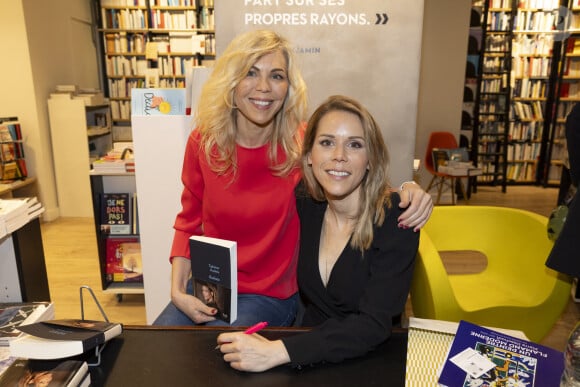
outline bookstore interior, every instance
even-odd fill
[[[170,265],[158,257],[169,255],[174,217],[180,208],[180,169],[198,94],[225,42],[220,41],[219,15],[222,8],[212,0],[88,0],[91,37],[94,43],[98,88],[67,82],[52,84],[45,99],[58,215],[43,202],[42,157],[21,113],[0,109],[0,375],[0,386],[51,382],[64,386],[135,384],[152,385],[163,379],[166,385],[182,385],[173,377],[200,378],[181,370],[174,375],[124,376],[114,365],[115,361],[131,368],[130,358],[147,349],[146,339],[158,333],[149,325],[169,298],[169,282],[157,287],[146,279],[159,273],[169,276]],[[322,377],[353,382],[354,369],[364,369],[371,378],[398,380],[404,386],[485,386],[500,385],[533,386],[580,385],[580,292],[576,288],[577,280],[545,268],[544,263],[566,221],[567,211],[577,192],[571,177],[566,137],[568,116],[580,99],[580,0],[473,0],[465,18],[465,69],[456,129],[431,128],[427,133],[418,133],[411,176],[432,196],[435,210],[423,231],[407,310],[408,322],[393,334],[393,342],[362,359],[347,360],[342,368],[324,365],[321,372],[300,375],[290,368],[273,372],[255,383],[318,385]],[[47,267],[50,252],[42,231],[60,219],[90,219],[89,231],[96,246],[97,288],[88,290],[102,313],[95,319],[84,319],[82,287],[78,315],[59,314]],[[541,213],[533,208],[488,208],[514,190],[525,197],[526,190],[548,192],[550,211]],[[145,316],[140,325],[108,320],[106,310],[111,301],[121,309],[125,299],[137,296]],[[207,358],[216,358],[214,352],[194,355],[204,369],[198,371],[218,385],[249,382],[221,365],[217,374]],[[348,7],[346,0],[245,1],[244,7],[307,6]],[[485,263],[479,273],[451,273],[448,261],[472,258],[473,252],[482,255]],[[170,343],[201,345],[222,331],[209,329],[193,340],[168,329]],[[377,23],[397,26],[395,16],[377,13]],[[292,331],[264,329],[268,337],[282,337]],[[227,248],[225,267],[235,255],[235,243]],[[200,295],[211,287],[205,282],[198,284]],[[136,367],[156,367],[146,359]],[[399,359],[390,357],[389,351],[402,351]],[[161,348],[162,356],[171,356],[173,350]],[[383,359],[389,359],[389,368],[380,367]],[[546,340],[557,329],[558,339]],[[72,284],[75,296],[82,284]],[[478,201],[487,193],[490,201]]]

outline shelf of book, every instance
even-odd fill
[[[128,125],[131,114],[130,100],[131,89],[148,87],[161,88],[185,88],[185,75],[189,68],[203,65],[215,59],[214,0],[95,0],[94,17],[98,26],[99,55],[101,59],[103,75],[103,89],[111,101],[112,119],[115,124]]]
[[[556,83],[554,117],[549,128],[549,147],[546,154],[545,171],[542,177],[542,183],[546,186],[559,186],[567,164],[567,151],[565,135],[565,119],[575,104],[580,101],[580,9],[574,6],[575,1],[566,2],[570,12],[567,16],[569,24],[568,33],[565,40],[561,44],[559,53],[561,61]]]
[[[110,172],[98,173],[91,171],[90,178],[95,228],[98,249],[102,291],[117,294],[119,299],[122,300],[122,294],[144,293],[143,280],[143,273],[137,209],[137,198],[135,176],[134,172]]]
[[[478,95],[476,99],[474,119],[476,123],[472,145],[474,159],[480,168],[492,171],[489,175],[485,173],[476,180],[480,183],[506,186],[510,184],[546,184],[559,180],[562,149],[558,119],[565,117],[563,112],[556,113],[560,102],[572,103],[580,100],[580,88],[571,87],[580,77],[580,49],[574,53],[573,43],[562,43],[567,35],[574,36],[573,30],[580,26],[573,25],[580,19],[574,16],[572,26],[563,30],[562,16],[569,10],[574,13],[572,2],[555,0],[541,1],[541,8],[536,1],[494,0],[487,2],[477,2],[483,7],[482,18],[484,48],[481,54],[482,76],[478,78]],[[495,144],[491,144],[488,134],[497,134]],[[578,59],[573,56],[567,58],[563,55],[564,47],[569,55],[579,54]],[[504,90],[509,93],[506,97],[496,94]],[[574,73],[578,64],[578,74]]]

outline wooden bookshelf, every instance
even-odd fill
[[[482,31],[484,47],[481,53],[482,72],[478,80],[478,91],[474,116],[474,131],[472,143],[472,154],[476,164],[484,170],[484,174],[477,179],[477,184],[490,185],[501,185],[504,191],[507,185],[518,184],[547,184],[559,179],[561,171],[561,160],[558,155],[562,154],[559,124],[563,126],[563,119],[573,104],[580,99],[580,83],[574,87],[580,78],[580,51],[568,50],[571,55],[566,60],[562,53],[566,45],[563,38],[566,34],[575,35],[569,28],[562,32],[560,13],[563,6],[575,14],[572,1],[564,0],[543,1],[540,9],[537,2],[529,0],[492,0],[479,3],[482,9]],[[571,69],[576,71],[559,74],[559,70]],[[580,16],[573,19],[580,21]]]
[[[189,68],[202,65],[215,59],[215,40],[213,0],[94,0],[96,4],[94,13],[97,21],[99,34],[99,53],[101,58],[103,75],[103,88],[111,104],[113,124],[128,125],[131,116],[130,97],[132,88],[142,88],[151,86],[159,88],[185,88],[185,78]]]

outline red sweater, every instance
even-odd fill
[[[238,292],[264,295],[284,299],[297,292],[296,270],[299,236],[299,221],[296,208],[294,190],[301,177],[298,167],[287,177],[275,177],[269,167],[268,144],[258,148],[236,147],[238,168],[237,176],[233,182],[230,174],[219,176],[209,168],[203,152],[199,149],[200,135],[197,129],[190,134],[186,148],[182,173],[183,191],[181,201],[183,210],[177,215],[174,227],[175,233],[170,257],[180,256],[190,258],[189,237],[195,234],[237,241],[238,277]],[[285,154],[279,149],[279,159],[283,161]]]

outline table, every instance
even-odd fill
[[[270,386],[282,387],[287,386],[386,386],[404,386],[407,339],[407,330],[395,329],[391,338],[376,350],[361,358],[348,360],[338,364],[322,364],[304,368],[300,370],[284,365],[262,373],[247,373],[234,370],[223,360],[220,352],[215,350],[216,338],[219,333],[230,330],[226,327],[199,327],[177,328],[142,326],[125,326],[122,334],[109,342],[103,351],[100,366],[90,367],[92,386],[202,386],[206,387],[219,386],[251,387]],[[265,336],[272,339],[298,333],[304,329],[297,328],[267,329],[260,332]]]

